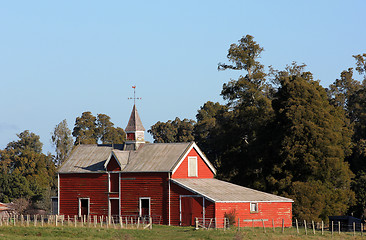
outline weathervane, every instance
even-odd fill
[[[129,99],[133,99],[134,101],[134,106],[136,101],[137,100],[141,100],[141,98],[140,97],[136,97],[135,91],[136,87],[137,86],[132,86],[132,87],[134,90],[134,97],[133,98],[131,97],[127,98]]]

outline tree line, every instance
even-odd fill
[[[217,168],[217,177],[245,186],[291,198],[294,200],[293,213],[296,218],[310,220],[327,220],[328,216],[349,214],[364,218],[366,213],[366,54],[353,55],[356,65],[355,70],[364,78],[363,83],[354,79],[354,68],[349,68],[341,73],[339,78],[327,88],[321,86],[319,80],[314,80],[311,72],[305,70],[307,65],[293,62],[283,70],[276,70],[270,65],[267,72],[259,60],[263,49],[250,35],[246,35],[229,48],[227,56],[229,63],[218,63],[218,71],[237,70],[243,73],[239,78],[223,84],[221,95],[227,104],[207,102],[198,110],[196,121],[188,119],[182,121],[178,118],[172,121],[155,123],[148,132],[153,136],[155,142],[177,142],[194,140]]]

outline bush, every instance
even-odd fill
[[[224,217],[228,219],[229,221],[229,227],[233,226],[234,224],[235,226],[236,220],[236,215],[237,217],[236,209],[234,209],[230,210],[227,214],[227,212],[224,213]]]

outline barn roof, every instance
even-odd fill
[[[166,172],[171,171],[175,164],[179,161],[181,156],[186,152],[191,143],[156,143],[152,144],[144,144],[144,146],[137,151],[131,151],[130,158],[130,162],[123,171],[126,172]]]
[[[118,149],[114,149],[112,145],[108,146],[104,145],[80,145],[75,148],[69,157],[60,168],[58,172],[61,173],[88,173],[105,172],[108,163],[112,156],[116,158],[123,172],[173,172],[182,161],[191,148],[196,147],[198,152],[201,153],[195,143],[191,142],[192,143],[149,143],[145,144],[136,151],[123,151]],[[202,153],[203,158],[214,173],[215,170]]]
[[[100,171],[105,171],[104,166],[105,161],[110,157],[113,148],[108,146],[99,146],[95,144],[91,145],[79,145],[75,147],[70,156],[61,166],[58,172],[61,173],[94,173]]]
[[[293,200],[288,198],[282,197],[267,193],[244,187],[227,182],[216,179],[194,179],[191,178],[187,179],[171,179],[172,182],[196,194],[201,195],[211,201],[216,202],[293,202]]]

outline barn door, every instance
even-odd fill
[[[89,215],[89,198],[80,198],[79,201],[79,214],[80,216],[84,216]]]
[[[112,217],[117,216],[119,216],[119,199],[109,199],[110,203],[110,214]]]
[[[203,216],[203,198],[201,197],[189,197],[181,196],[181,225],[184,226],[193,226],[195,223],[195,218],[202,218]]]
[[[151,215],[150,206],[150,198],[148,197],[144,197],[139,199],[139,203],[140,209],[139,208],[140,217],[149,217]]]

